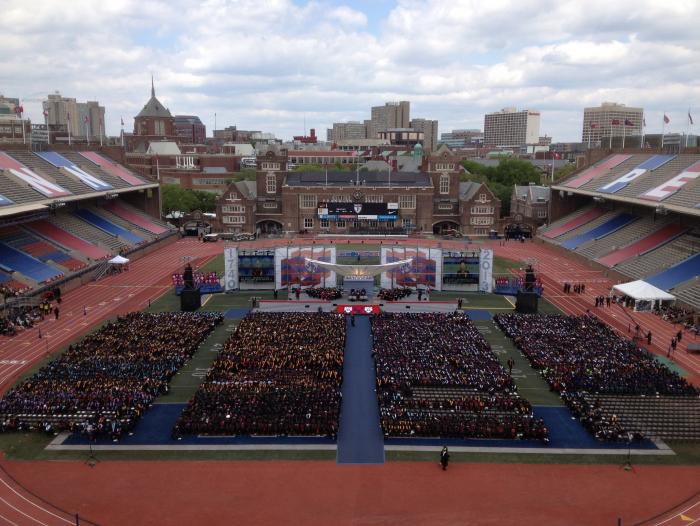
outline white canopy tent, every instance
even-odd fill
[[[651,310],[656,305],[666,301],[675,301],[676,297],[671,294],[648,283],[642,280],[639,280],[613,286],[613,291],[621,294],[634,300],[634,306],[635,310]]]
[[[111,264],[119,265],[123,265],[129,263],[130,260],[120,255],[116,255],[116,256],[109,260],[108,262]]]

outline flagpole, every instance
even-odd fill
[[[88,123],[87,116],[84,121],[86,134],[86,140],[88,147],[90,143],[89,129],[88,127]]]
[[[665,133],[666,117],[665,110],[663,114],[662,125],[662,131],[661,148],[663,151],[664,145]]]
[[[642,131],[641,136],[640,149],[644,149],[644,145],[645,129],[645,118],[646,117],[642,116]]]
[[[103,147],[103,139],[104,135],[103,128],[103,123],[101,118],[100,120],[100,146]]]
[[[626,123],[626,118],[624,122],[623,120],[623,129],[622,146],[623,151],[625,147],[626,128],[627,124]]]
[[[68,138],[69,146],[73,145],[72,144],[71,135],[71,127],[70,116],[71,115],[67,114],[67,118],[68,126],[67,124],[68,132]]]
[[[612,141],[613,129],[613,125],[611,121],[610,127],[609,144],[609,149],[612,150]]]
[[[687,150],[688,146],[688,141],[690,130],[691,122],[690,124],[691,119],[690,112],[690,107],[688,108],[687,121],[686,141],[685,147]]]

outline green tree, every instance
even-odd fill
[[[567,177],[573,173],[576,169],[576,163],[568,163],[562,166],[554,171],[554,181],[555,183]]]
[[[187,213],[197,208],[198,199],[192,191],[185,190],[178,185],[167,184],[163,184],[161,188],[163,204],[163,213],[166,215],[174,211],[179,211]]]
[[[295,167],[293,171],[298,172],[319,172],[325,170],[318,164],[300,164]]]

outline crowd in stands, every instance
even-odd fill
[[[193,280],[195,287],[202,285],[220,285],[220,278],[216,272],[212,272],[204,273],[198,272],[193,274]],[[172,275],[172,284],[177,288],[184,287],[184,275],[181,273],[176,273]]]
[[[401,287],[399,288],[390,288],[392,289],[381,288],[378,294],[379,298],[386,301],[398,301],[411,295],[413,291],[410,287]]]
[[[539,370],[553,391],[560,393],[571,409],[596,436],[602,439],[613,439],[622,437],[626,434],[616,422],[602,420],[595,407],[582,401],[581,394],[648,395],[699,395],[698,390],[643,349],[620,337],[598,319],[590,315],[574,316],[507,314],[495,315],[495,321],[527,357],[534,368]]]
[[[338,431],[345,331],[344,317],[335,314],[281,313],[251,313],[242,320],[234,334],[228,339],[202,384],[176,424],[173,434],[176,438],[184,434],[227,435],[291,435],[336,437]]]
[[[372,318],[373,336],[381,426],[386,437],[503,438],[519,438],[548,440],[548,432],[542,420],[534,418],[530,404],[518,396],[513,379],[500,363],[484,338],[465,314],[383,314]]]
[[[341,287],[311,287],[304,290],[309,297],[326,301],[330,301],[342,298],[342,294],[343,290]]]
[[[51,432],[67,430],[84,434],[90,437],[109,436],[114,439],[131,430],[139,417],[157,396],[167,391],[168,381],[192,355],[198,346],[224,317],[218,313],[164,313],[152,314],[137,312],[118,318],[76,344],[69,347],[67,351],[11,390],[0,401],[1,430],[41,429]]]

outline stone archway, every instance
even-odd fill
[[[451,220],[445,220],[434,223],[432,228],[433,230],[433,234],[440,235],[447,235],[450,233],[461,232],[459,223],[455,221]]]
[[[283,224],[279,221],[268,219],[267,219],[256,222],[256,230],[261,234],[283,234]]]

